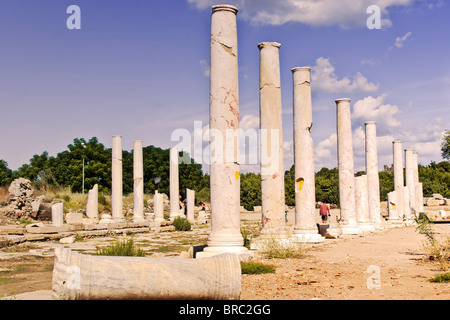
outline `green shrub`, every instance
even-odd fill
[[[443,273],[445,274],[441,274],[429,280],[430,282],[437,283],[449,283],[450,281],[450,273]]]
[[[113,243],[107,247],[105,248],[97,249],[97,251],[96,255],[111,256],[134,256],[143,257],[145,256],[145,252],[141,249],[134,246],[134,242],[132,238],[128,240],[120,241]]]
[[[275,267],[271,265],[267,265],[262,263],[254,262],[241,262],[241,274],[260,274],[275,273]]]
[[[185,218],[180,217],[176,217],[173,222],[173,225],[177,231],[190,231],[191,229],[191,223]]]

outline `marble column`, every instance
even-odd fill
[[[393,191],[387,194],[388,200],[388,220],[395,221],[399,221],[394,219],[396,218],[394,217],[398,217],[397,208],[397,196],[396,191]],[[395,227],[402,225],[399,223],[394,223],[390,225],[392,226]]]
[[[214,150],[210,154],[211,225],[211,232],[206,247],[203,252],[197,254],[196,257],[203,257],[228,252],[240,254],[249,251],[243,245],[243,239],[240,229],[240,181],[238,145],[234,143],[234,139],[225,139],[229,135],[238,137],[239,121],[238,63],[236,15],[238,11],[236,7],[228,5],[216,5],[212,7],[211,30],[210,101],[210,150]]]
[[[195,199],[195,192],[194,190],[186,189],[186,218],[189,222],[194,223],[195,221],[194,211]]]
[[[379,173],[378,166],[377,136],[376,129],[376,121],[369,121],[365,123],[365,156],[367,180],[368,197],[369,209],[369,219],[371,223],[377,226],[381,224],[380,195]]]
[[[260,147],[261,163],[260,167],[261,171],[262,221],[262,229],[260,233],[287,237],[285,222],[285,203],[283,151],[282,114],[281,87],[279,53],[280,44],[275,42],[264,42],[257,45],[260,51],[260,94],[259,98],[260,110],[260,128],[261,140]]]
[[[124,222],[123,209],[123,202],[122,195],[123,197],[122,172],[122,136],[113,136],[112,153],[112,193],[111,197],[112,215],[114,222]]]
[[[93,219],[98,219],[98,184],[95,184],[93,188],[92,189],[88,191],[88,199],[86,209],[86,214],[88,218]]]
[[[409,197],[409,201],[410,217],[414,217],[415,215],[415,188],[414,172],[413,165],[414,161],[413,156],[413,150],[411,149],[406,149],[405,152],[405,166],[406,184],[407,188],[408,186]]]
[[[418,216],[420,212],[420,187],[419,182],[420,184],[419,177],[419,156],[417,152],[413,152],[413,163],[414,183],[414,210]]]
[[[420,211],[419,205],[420,201],[419,196],[419,183],[418,164],[418,153],[414,151],[412,157],[413,161],[413,165],[414,183],[414,212],[415,210],[417,216],[419,215]]]
[[[339,186],[340,208],[340,225],[343,234],[359,234],[359,229],[356,220],[355,197],[354,161],[353,154],[352,129],[351,124],[350,99],[336,99],[337,111],[337,124],[338,156]]]
[[[155,191],[154,199],[153,203],[154,211],[154,221],[156,222],[160,222],[165,221],[164,216],[164,201],[163,194],[158,193],[158,191]]]
[[[363,175],[361,176],[355,177],[355,205],[358,227],[363,231],[374,231],[375,229],[374,225],[370,221],[369,207],[368,194],[368,184],[367,175]]]
[[[424,212],[424,207],[423,190],[423,183],[419,182],[418,193],[419,205],[418,203],[419,212],[422,213]]]
[[[295,225],[293,234],[293,238],[303,242],[320,242],[325,239],[318,232],[317,223],[316,219],[317,215],[315,206],[316,202],[315,195],[314,147],[311,135],[311,131],[313,125],[312,116],[311,82],[309,67],[298,67],[292,69],[293,81],[293,99],[294,103],[293,107],[294,121],[294,156],[295,184]]]
[[[133,198],[134,202],[133,211],[133,222],[141,222],[145,221],[144,214],[144,183],[143,179],[144,175],[143,170],[143,144],[142,140],[135,140],[133,147],[133,179],[134,185]]]
[[[178,148],[171,148],[170,151],[170,221],[181,215],[180,210],[180,202],[179,185],[178,156]]]
[[[393,141],[393,155],[394,177],[394,189],[396,193],[396,210],[394,210],[394,214],[389,216],[389,220],[393,222],[398,222],[403,220],[404,210],[404,206],[403,202],[404,198],[403,193],[404,182],[403,173],[403,150],[401,141]]]
[[[64,203],[56,203],[51,206],[52,215],[52,225],[55,226],[62,226],[64,223],[63,204]]]

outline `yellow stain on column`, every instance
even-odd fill
[[[237,181],[239,179],[240,175],[239,176],[239,171],[236,171],[235,174],[235,180]]]
[[[298,183],[298,188],[297,192],[300,192],[302,188],[304,181],[304,179],[303,178],[299,178],[295,181]]]

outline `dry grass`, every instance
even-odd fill
[[[306,251],[305,247],[300,242],[296,242],[282,239],[275,235],[273,235],[260,240],[259,246],[259,250],[261,254],[267,258],[278,259],[287,259],[292,258],[296,259],[305,257]]]

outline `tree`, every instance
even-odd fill
[[[9,184],[10,184],[12,175],[12,170],[9,169],[8,166],[7,162],[3,161],[5,160],[0,159],[0,186],[5,186]]]
[[[441,144],[441,156],[446,160],[450,160],[450,130],[447,130],[443,136]]]

